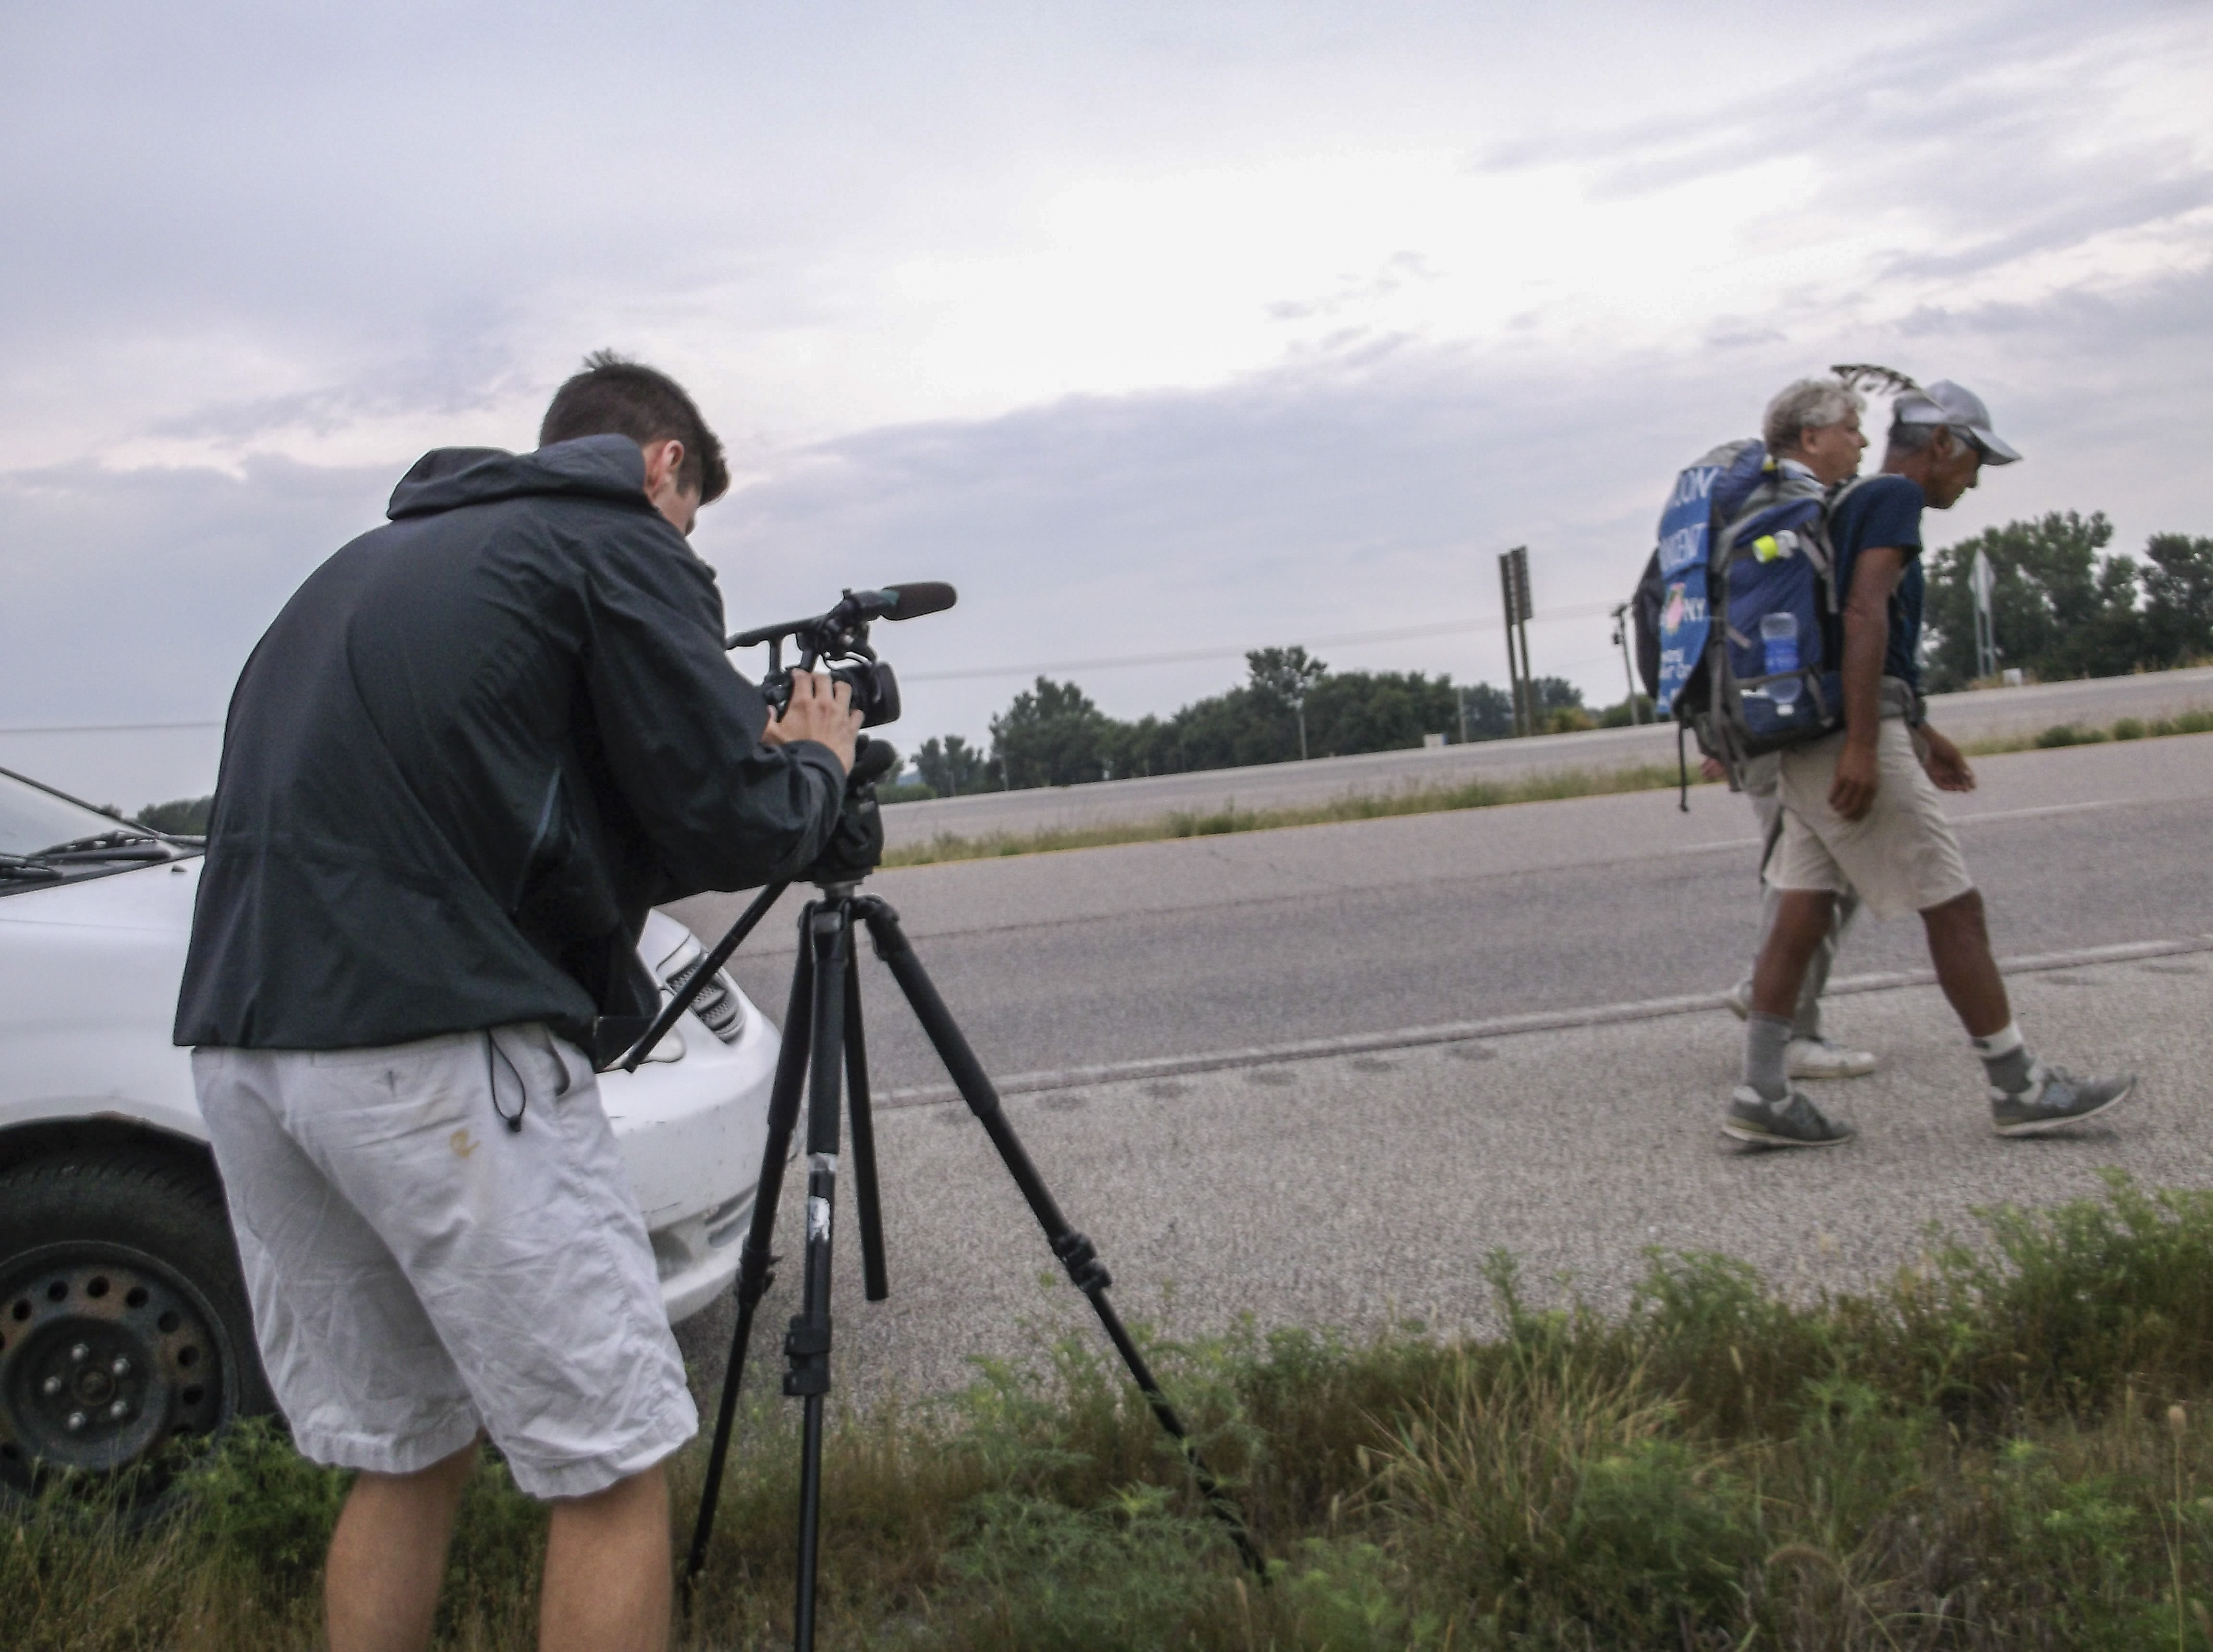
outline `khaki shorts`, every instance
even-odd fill
[[[1779,792],[1783,817],[1783,835],[1767,869],[1767,881],[1777,889],[1857,893],[1878,918],[1926,911],[1965,894],[1974,887],[1938,789],[1920,765],[1911,731],[1903,719],[1886,718],[1879,726],[1877,796],[1866,816],[1847,821],[1829,805],[1828,796],[1846,736],[1842,733],[1782,753]]]
[[[316,1462],[397,1475],[420,1471],[489,1433],[522,1490],[540,1498],[588,1496],[662,1460],[694,1434],[698,1420],[661,1301],[649,1240],[584,1055],[532,1023],[381,1048],[314,1052],[197,1048],[192,1059],[199,1101],[227,1192],[265,1370],[301,1452]],[[503,1124],[521,1107],[520,1131]]]

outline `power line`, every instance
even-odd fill
[[[1065,661],[900,674],[905,681],[945,681],[1127,668],[1243,657],[1250,649],[1243,646],[1217,646],[1203,649]],[[1497,614],[1419,625],[1322,636],[1306,639],[1306,646],[1318,648],[1417,639],[1451,635],[1484,628],[1497,622]],[[221,729],[223,720],[216,720],[30,726],[0,728],[0,736]],[[1613,607],[1602,603],[1545,609],[1533,615],[1540,622],[1611,615]]]
[[[1018,665],[965,668],[932,672],[902,672],[905,681],[942,681],[1113,669],[1243,657],[1250,650],[1246,647],[1216,646],[1204,649]],[[1440,637],[1485,628],[1497,622],[1497,615],[1413,626],[1305,638],[1305,645],[1316,648]],[[1598,617],[1612,613],[1612,607],[1604,603],[1543,610],[1533,616],[1539,621]]]

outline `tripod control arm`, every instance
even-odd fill
[[[1076,1289],[1088,1295],[1111,1287],[1112,1278],[1091,1241],[1080,1232],[1071,1231],[1052,1239],[1052,1247],[1057,1258],[1063,1263]]]

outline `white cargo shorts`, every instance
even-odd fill
[[[533,1023],[382,1047],[328,1052],[195,1049],[193,1075],[235,1228],[264,1365],[299,1450],[316,1462],[390,1474],[419,1472],[488,1434],[523,1490],[541,1499],[588,1496],[664,1460],[697,1431],[698,1419],[663,1307],[647,1232],[583,1053]]]

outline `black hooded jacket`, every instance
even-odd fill
[[[649,907],[694,892],[753,887],[801,869],[818,854],[837,818],[844,774],[834,753],[815,742],[764,746],[765,703],[727,661],[716,578],[644,496],[639,447],[612,435],[558,443],[521,456],[488,449],[436,450],[415,465],[392,496],[389,522],[340,549],[302,585],[254,650],[235,691],[174,1035],[178,1044],[313,1050],[369,1046],[536,1020],[589,1049],[595,1017],[651,1015],[659,997],[634,948]]]

